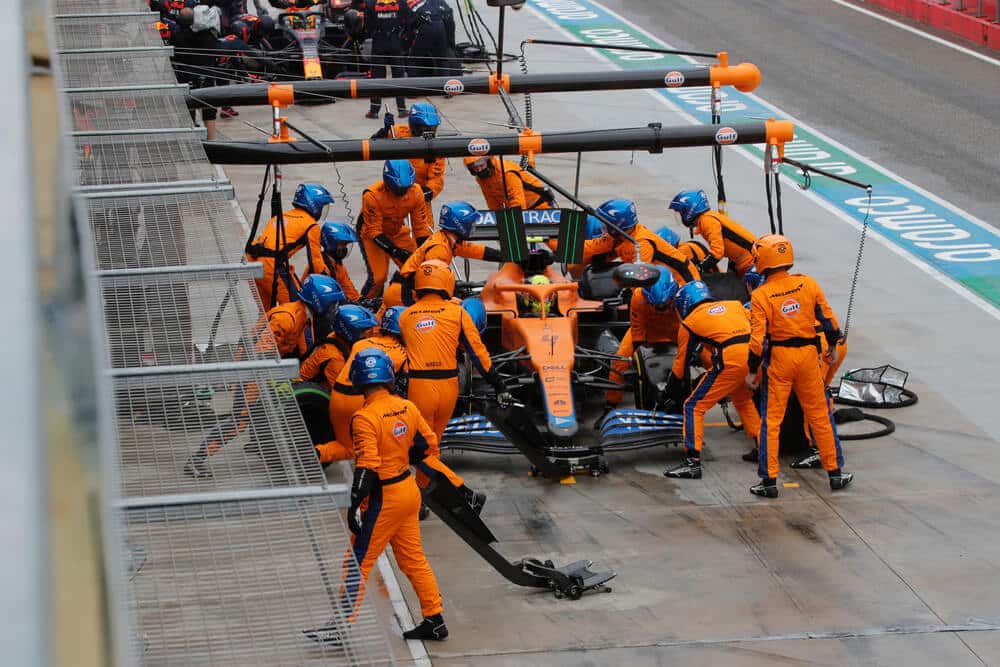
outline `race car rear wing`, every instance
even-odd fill
[[[479,218],[470,238],[479,241],[498,241],[505,262],[523,262],[529,254],[528,240],[558,238],[558,247],[555,260],[561,263],[581,263],[586,229],[586,212],[570,209],[542,209],[534,210],[512,209],[479,211]]]

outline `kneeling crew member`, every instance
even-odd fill
[[[301,300],[283,304],[269,310],[261,321],[256,324],[252,333],[255,353],[265,356],[273,354],[275,347],[282,358],[305,358],[313,346],[323,327],[320,322],[334,308],[345,301],[344,293],[334,279],[324,275],[311,275],[303,283],[299,294]],[[212,477],[212,472],[206,461],[227,443],[243,433],[248,427],[252,428],[251,411],[259,399],[262,387],[256,382],[238,383],[233,393],[232,414],[219,422],[210,430],[196,451],[184,465],[184,473],[195,478]]]
[[[413,279],[418,267],[426,261],[437,260],[449,266],[455,256],[492,262],[502,262],[502,255],[498,249],[468,241],[478,220],[478,212],[474,206],[468,202],[457,201],[444,204],[441,209],[439,219],[439,230],[429,237],[407,260],[400,269],[398,276],[386,291],[385,301],[390,305],[413,305]]]
[[[711,271],[724,257],[729,259],[730,267],[741,275],[753,265],[752,249],[756,236],[722,212],[712,211],[706,193],[702,190],[684,190],[677,194],[671,202],[669,208],[679,213],[683,224],[704,238],[709,245],[709,255],[700,263],[699,268],[702,272]]]
[[[671,307],[678,288],[677,284],[670,272],[661,270],[659,279],[652,286],[634,291],[629,305],[630,325],[615,355],[626,358],[612,362],[608,380],[622,383],[634,352],[642,346],[676,342],[678,333],[679,321],[676,311]],[[606,403],[604,411],[594,427],[598,428],[604,417],[620,403],[623,397],[623,390],[609,390],[606,394]]]
[[[361,306],[351,304],[340,306],[332,317],[330,329],[300,366],[300,380],[316,382],[328,388],[332,388],[341,372],[344,368],[352,347],[355,343],[368,335],[373,327],[377,326],[378,322],[369,310]]]
[[[510,394],[505,392],[500,379],[492,365],[491,357],[481,341],[476,325],[467,311],[459,304],[451,300],[454,292],[454,276],[448,266],[436,259],[422,263],[415,274],[414,283],[417,301],[403,312],[400,318],[401,335],[406,347],[409,363],[409,395],[433,429],[437,439],[431,450],[431,455],[438,456],[437,446],[454,411],[459,391],[457,356],[458,349],[462,347],[476,369],[496,389],[501,405],[512,402]]]
[[[415,183],[415,172],[408,160],[390,160],[385,162],[382,180],[364,190],[361,215],[358,224],[368,274],[361,296],[368,298],[381,297],[388,274],[388,264],[390,259],[398,266],[402,265],[417,248],[416,239],[422,239],[430,236],[433,222],[428,212],[422,189]],[[410,216],[412,230],[406,226],[406,216]]]
[[[817,362],[817,352],[822,348],[814,327],[818,320],[828,343],[827,360],[832,366],[838,359],[838,342],[842,334],[834,324],[834,315],[822,291],[814,279],[806,275],[787,273],[794,262],[792,243],[782,235],[770,234],[759,238],[754,247],[755,267],[766,281],[751,294],[751,339],[749,349],[749,372],[745,382],[752,387],[757,387],[756,370],[762,366],[761,393],[762,423],[759,438],[759,454],[758,473],[762,481],[750,489],[753,494],[772,498],[778,495],[777,479],[779,471],[779,438],[789,394],[795,390],[820,455],[822,466],[828,472],[831,489],[840,490],[851,484],[853,474],[842,472],[843,455],[827,400],[822,369]]]
[[[361,388],[353,386],[350,377],[351,364],[359,353],[368,349],[379,349],[386,353],[392,361],[398,394],[405,395],[399,388],[405,383],[406,365],[406,353],[399,334],[399,316],[404,309],[400,306],[385,309],[380,320],[380,333],[363,338],[354,343],[344,367],[336,378],[331,391],[330,408],[330,417],[333,428],[335,440],[315,446],[322,464],[354,457],[350,446],[350,418],[363,405],[363,394]]]
[[[436,437],[413,403],[390,393],[394,382],[393,361],[378,348],[359,352],[351,364],[351,382],[364,392],[364,405],[352,417],[351,430],[355,461],[347,523],[352,533],[352,546],[346,564],[347,575],[340,599],[349,623],[353,623],[362,600],[370,571],[387,545],[391,544],[400,569],[410,581],[420,601],[423,621],[402,635],[407,639],[440,640],[449,636],[442,615],[442,600],[436,580],[423,551],[418,516],[421,504],[420,490],[411,475],[411,463],[431,476],[443,472],[447,467],[428,451],[436,444]],[[329,644],[343,644],[343,637],[335,623],[304,633],[308,638]]]
[[[635,202],[625,199],[612,199],[603,203],[597,210],[624,232],[635,239],[635,243],[624,236],[618,231],[609,227],[604,235],[596,239],[584,242],[584,253],[589,252],[593,255],[604,254],[612,254],[626,262],[639,262],[654,263],[670,269],[679,285],[701,278],[698,269],[672,245],[643,225],[638,220]],[[638,257],[636,252],[636,242],[639,247]]]
[[[694,359],[696,345],[711,358],[711,364],[683,405],[683,434],[687,456],[683,463],[665,472],[666,477],[696,479],[703,477],[700,455],[703,445],[705,412],[726,397],[730,397],[740,416],[747,436],[753,439],[760,428],[760,418],[750,392],[744,383],[748,370],[747,359],[750,336],[750,325],[744,305],[738,301],[717,301],[713,299],[707,285],[699,280],[681,287],[673,301],[682,321],[678,334],[678,350],[668,383],[677,388],[687,375]]]

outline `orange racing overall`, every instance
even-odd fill
[[[409,361],[409,395],[434,431],[436,438],[430,452],[435,457],[439,455],[438,444],[454,411],[459,391],[457,352],[460,346],[464,348],[469,359],[481,374],[488,375],[492,369],[492,361],[469,314],[459,303],[444,299],[437,293],[426,293],[400,315],[400,328]],[[448,477],[456,487],[462,485],[461,477]]]
[[[724,213],[713,211],[707,211],[698,217],[694,232],[702,236],[709,245],[710,255],[718,262],[727,257],[732,268],[742,276],[755,263],[751,250],[756,239],[755,235]]]
[[[412,279],[415,272],[424,261],[439,260],[446,264],[450,265],[455,256],[478,260],[492,258],[488,261],[501,261],[498,250],[477,243],[459,240],[453,242],[445,230],[437,230],[403,263],[397,275],[386,289],[383,306],[388,307],[399,305],[412,305],[414,298],[412,292]]]
[[[674,380],[679,381],[686,377],[695,355],[695,349],[699,344],[712,362],[684,404],[683,411],[684,444],[689,453],[698,454],[702,451],[704,432],[704,416],[709,409],[726,397],[730,397],[740,416],[747,436],[753,440],[760,429],[760,418],[750,392],[744,383],[748,370],[748,346],[750,339],[750,325],[745,307],[739,301],[706,301],[696,306],[680,324],[677,353],[672,370]]]
[[[363,350],[373,348],[384,350],[393,362],[394,371],[397,378],[405,373],[406,359],[406,352],[400,341],[393,335],[381,333],[358,341],[354,345],[342,369],[333,384],[330,396],[330,418],[334,433],[334,441],[317,445],[321,463],[353,458],[354,454],[351,448],[350,421],[354,413],[363,406],[364,400],[362,391],[350,382],[350,369],[356,355]]]
[[[623,337],[616,354],[624,359],[612,362],[608,380],[615,382],[624,382],[624,374],[629,368],[635,349],[642,345],[673,342],[677,340],[679,321],[675,308],[660,310],[649,304],[641,290],[634,289],[630,303],[630,327]],[[609,390],[606,394],[606,404],[617,407],[623,397],[623,390]]]
[[[352,536],[352,547],[345,560],[345,583],[342,589],[343,608],[350,613],[349,622],[354,622],[363,597],[369,574],[380,554],[391,544],[398,566],[410,581],[419,599],[423,616],[428,617],[442,612],[442,601],[437,582],[423,551],[418,518],[421,502],[420,491],[410,472],[411,461],[426,474],[447,474],[451,470],[428,451],[437,447],[436,437],[412,402],[379,389],[364,399],[364,404],[351,419],[351,431],[356,467],[374,471],[378,476],[370,495],[361,505],[363,515],[361,532]]]
[[[247,261],[258,261],[263,264],[264,276],[255,280],[265,310],[290,301],[300,286],[300,281],[290,263],[291,257],[305,247],[307,254],[306,276],[310,273],[326,273],[326,268],[323,259],[320,238],[320,227],[315,219],[305,210],[294,208],[283,212],[283,223],[280,235],[276,219],[272,217],[263,231],[254,241],[247,253]],[[287,255],[288,263],[287,274],[283,269],[276,272],[277,254],[283,251]]]
[[[763,479],[777,479],[779,471],[779,434],[790,392],[795,391],[818,450],[823,468],[831,472],[842,467],[843,456],[825,391],[824,372],[818,358],[822,345],[815,331],[816,321],[820,323],[828,343],[836,344],[840,337],[833,313],[822,291],[814,279],[806,275],[789,273],[785,270],[778,270],[768,275],[766,282],[754,290],[751,296],[751,312],[750,373],[762,366],[761,409],[762,422],[759,439],[759,476]]]
[[[683,285],[687,282],[700,279],[700,273],[687,257],[669,243],[641,224],[636,224],[628,233],[638,242],[640,254],[637,259],[635,244],[624,238],[618,240],[609,233],[595,239],[584,241],[584,254],[589,252],[591,256],[601,254],[611,254],[626,262],[640,261],[665,266],[671,270],[679,286]]]
[[[359,233],[363,253],[367,268],[367,279],[362,289],[362,295],[369,298],[381,296],[387,279],[390,256],[387,251],[376,243],[376,237],[384,234],[392,244],[403,251],[411,253],[417,249],[416,238],[430,237],[433,221],[429,214],[421,187],[416,184],[412,185],[402,197],[396,195],[380,180],[363,192],[362,213],[359,219]],[[402,265],[405,260],[398,257],[390,257],[398,265]],[[410,216],[412,231],[406,225],[406,215]]]

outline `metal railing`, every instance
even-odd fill
[[[244,262],[245,219],[228,196],[232,190],[207,161],[153,23],[156,15],[140,12],[142,0],[102,2],[100,21],[91,21],[81,0],[56,0],[53,47],[65,111],[64,136],[76,163],[75,208],[94,337],[100,339],[98,399],[106,508],[105,553],[118,660],[121,664],[298,664],[316,659],[324,664],[384,664],[394,659],[370,601],[364,602],[353,623],[347,623],[344,591],[357,589],[357,569],[338,503],[346,493],[345,479],[328,480],[318,462],[288,379],[296,374],[296,363],[280,360],[254,282],[262,267]],[[336,649],[303,640],[301,629],[329,623],[341,628],[345,643]]]

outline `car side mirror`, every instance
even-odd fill
[[[651,264],[643,263],[627,263],[619,266],[613,271],[612,276],[616,284],[623,288],[643,288],[652,286],[659,279],[661,269]]]

